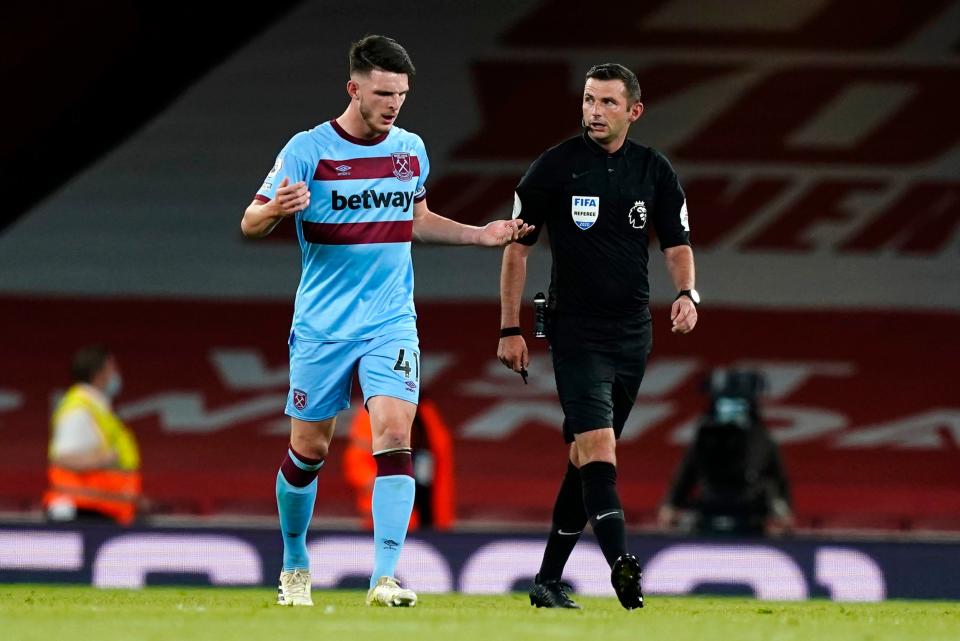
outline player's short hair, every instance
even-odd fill
[[[82,348],[74,354],[71,364],[71,373],[73,381],[77,383],[90,383],[102,369],[111,355],[111,351],[103,345],[91,345]]]
[[[351,75],[355,73],[368,73],[375,69],[390,72],[406,74],[411,80],[415,74],[415,69],[411,59],[404,47],[389,37],[377,35],[368,35],[352,44],[349,55],[349,70]]]
[[[630,103],[635,103],[641,101],[641,91],[639,82],[636,76],[631,70],[624,66],[616,63],[604,63],[595,65],[588,70],[585,77],[587,79],[593,78],[599,80],[621,80],[624,84]]]

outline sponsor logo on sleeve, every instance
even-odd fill
[[[282,158],[278,156],[273,167],[268,174],[268,178],[275,176],[279,171],[282,167]]]
[[[521,213],[522,207],[522,203],[520,198],[517,192],[515,192],[514,197],[514,204],[512,214],[512,219],[517,219]]]
[[[274,165],[267,175],[264,182],[258,191],[270,191],[273,187],[274,179],[282,166],[282,157],[277,157]]]

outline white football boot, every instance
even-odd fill
[[[414,607],[417,602],[417,596],[412,590],[401,587],[395,578],[384,576],[379,578],[375,586],[368,591],[365,604],[370,605],[388,607]]]
[[[309,570],[299,569],[291,571],[282,571],[279,580],[277,605],[290,606],[314,606],[311,597],[311,576]]]

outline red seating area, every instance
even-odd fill
[[[681,340],[666,333],[665,309],[658,308],[654,352],[644,389],[619,449],[625,504],[634,524],[649,524],[685,447],[682,434],[703,409],[700,380],[712,367],[751,363],[768,373],[774,383],[764,405],[773,431],[780,436],[800,526],[841,528],[960,529],[960,468],[957,464],[956,416],[950,371],[959,358],[958,347],[932,338],[926,328],[934,324],[944,331],[959,331],[956,317],[903,312],[885,314],[883,323],[866,323],[859,313],[783,312],[710,309],[697,333]],[[0,392],[6,400],[0,415],[0,510],[37,508],[43,486],[48,417],[52,397],[68,384],[65,358],[78,346],[97,337],[116,346],[126,385],[117,405],[142,442],[146,491],[160,512],[271,514],[273,480],[285,446],[285,335],[289,311],[287,304],[170,302],[58,301],[7,298],[0,300],[0,311],[15,342],[4,349],[7,366],[0,374]],[[534,344],[530,386],[497,364],[495,354],[496,305],[447,303],[419,305],[425,393],[434,398],[454,431],[458,513],[464,520],[547,520],[564,454],[548,356],[542,344]],[[323,475],[321,515],[350,517],[354,508],[335,448]],[[902,364],[897,377],[889,376],[889,362]],[[791,373],[790,386],[783,385],[785,370]]]

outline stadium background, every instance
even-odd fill
[[[637,533],[647,530],[703,405],[698,382],[714,366],[746,365],[764,370],[772,384],[765,406],[792,480],[802,551],[770,547],[793,557],[809,584],[817,585],[816,549],[878,533],[916,541],[918,558],[939,558],[930,537],[947,552],[960,525],[960,407],[957,390],[960,252],[960,2],[882,0],[867,14],[853,0],[806,0],[784,3],[671,0],[630,5],[618,19],[616,2],[595,18],[580,4],[563,0],[448,3],[280,3],[229,19],[213,8],[159,8],[143,3],[89,3],[79,6],[39,5],[12,10],[3,42],[5,86],[16,89],[5,127],[2,158],[7,205],[0,218],[0,506],[9,525],[0,532],[0,576],[22,581],[51,570],[26,567],[10,545],[37,533],[51,402],[68,384],[66,360],[80,344],[106,340],[120,357],[125,385],[117,406],[142,441],[146,492],[156,504],[155,524],[265,524],[273,511],[272,482],[285,442],[286,334],[300,262],[291,229],[279,229],[267,242],[249,243],[239,233],[239,217],[288,136],[342,112],[348,42],[366,33],[386,33],[408,46],[419,73],[398,125],[421,134],[431,155],[430,207],[462,222],[479,223],[509,214],[514,185],[530,161],[546,147],[576,132],[582,73],[595,61],[618,60],[638,71],[647,109],[631,136],[671,157],[686,187],[703,304],[698,331],[680,340],[663,330],[672,293],[655,252],[651,262],[656,334],[654,357],[621,448],[624,506]],[[454,429],[460,528],[524,531],[546,523],[563,455],[559,412],[545,347],[536,344],[529,387],[495,361],[499,251],[417,246],[414,250],[426,395],[432,396]],[[325,469],[317,523],[343,531],[357,522],[336,454]],[[61,579],[91,581],[105,538],[79,532],[80,558]],[[546,287],[550,253],[541,244],[533,256],[527,293]],[[853,546],[881,566],[892,594],[890,557]],[[263,582],[271,582],[273,558],[257,545],[266,567]],[[672,546],[678,541],[645,537],[637,545]]]

